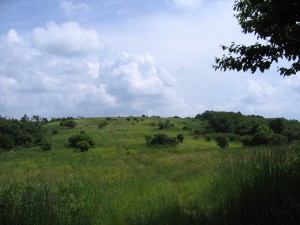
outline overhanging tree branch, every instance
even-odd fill
[[[237,45],[233,42],[229,47],[225,46],[221,46],[224,51],[227,51],[227,55],[224,54],[222,58],[215,58],[215,65],[212,66],[216,70],[221,70],[226,71],[227,69],[240,71],[241,70],[246,71],[250,70],[253,74],[258,69],[262,72],[270,68],[271,64],[276,62],[277,64],[279,59],[285,59],[293,64],[288,68],[282,67],[277,67],[280,74],[284,76],[294,75],[300,71],[299,65],[300,61],[300,5],[299,0],[236,0],[233,9],[237,12],[236,17],[242,29],[242,32],[246,34],[252,33],[256,36],[258,40],[264,40],[267,44],[256,43],[250,46],[242,45]]]

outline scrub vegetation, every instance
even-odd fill
[[[240,113],[207,111],[192,118],[161,118],[157,116],[93,118],[42,119],[36,116],[30,119],[26,116],[19,120],[0,118],[0,224],[45,225],[56,224],[117,224],[139,225],[146,224],[176,224],[180,225],[189,224],[219,225],[226,224],[276,224],[300,224],[300,163],[299,152],[300,126],[298,121],[281,118],[269,119],[258,116],[245,116]],[[18,141],[18,132],[29,138],[23,140],[32,140],[24,145]],[[32,130],[28,131],[29,124]]]

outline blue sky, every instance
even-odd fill
[[[245,114],[256,114],[268,117],[282,117],[300,119],[299,111],[300,105],[300,75],[282,78],[276,71],[276,65],[263,74],[213,71],[214,56],[222,56],[221,44],[257,42],[254,37],[243,35],[234,17],[232,7],[234,0],[100,0],[2,0],[0,4],[0,116],[20,117],[25,114],[46,117],[79,116],[126,116],[130,115],[193,116],[206,110],[239,111]]]

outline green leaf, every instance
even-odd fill
[[[265,69],[263,65],[262,64],[259,68],[262,73],[263,73]]]

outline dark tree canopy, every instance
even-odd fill
[[[278,63],[278,59],[285,59],[292,64],[288,67],[278,67],[279,74],[285,76],[294,75],[300,71],[300,0],[236,0],[232,9],[237,12],[235,15],[241,27],[244,34],[254,34],[258,40],[264,40],[248,46],[242,44],[238,45],[233,42],[230,47],[226,46],[221,46],[223,50],[228,52],[227,56],[224,54],[222,58],[216,58],[213,67],[216,70],[241,70],[246,71],[250,70],[253,74],[258,69],[262,72],[270,68],[271,64],[275,62]]]

